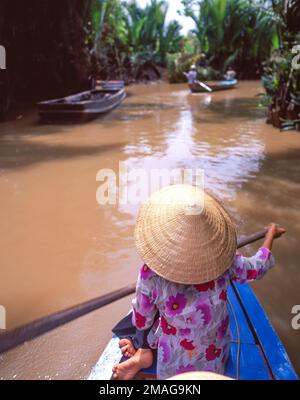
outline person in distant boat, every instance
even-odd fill
[[[250,258],[237,254],[237,239],[236,230],[231,218],[219,202],[198,187],[187,185],[175,185],[165,187],[151,196],[141,208],[135,230],[135,244],[144,264],[140,270],[138,278],[132,316],[127,316],[135,334],[130,337],[128,327],[123,326],[123,337],[118,329],[113,330],[121,339],[119,343],[122,353],[130,359],[113,366],[113,379],[131,380],[140,369],[150,367],[157,351],[157,379],[166,379],[178,374],[193,371],[208,371],[223,375],[229,354],[231,340],[227,297],[230,281],[249,282],[262,278],[275,264],[271,251],[273,240],[285,233],[285,229],[273,224],[269,226],[262,247]],[[136,345],[135,336],[145,332],[144,340],[140,345]]]
[[[201,53],[199,59],[198,63],[200,67],[205,68],[209,67],[208,66],[208,63],[205,53]]]
[[[187,75],[189,87],[191,88],[193,85],[197,80],[197,71],[196,66],[194,63],[192,66],[191,64],[190,70]]]
[[[229,68],[226,72],[225,77],[226,80],[234,80],[236,76],[236,72],[230,67]]]

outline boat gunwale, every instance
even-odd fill
[[[231,287],[245,317],[249,328],[255,340],[255,344],[247,343],[240,343],[243,345],[250,345],[258,348],[270,379],[271,380],[284,380],[288,379],[293,380],[298,380],[298,377],[295,371],[284,347],[268,318],[262,306],[258,300],[252,288],[247,283],[239,284],[231,282]],[[120,339],[114,334],[112,338],[109,342],[102,353],[97,363],[93,368],[88,379],[91,380],[96,380],[107,379],[107,372],[105,369],[105,359],[112,350],[112,344]],[[271,337],[276,342],[276,346],[273,350],[273,356],[275,353],[278,361],[274,366],[270,361],[270,354],[265,347],[266,342],[263,338],[263,331],[267,332],[267,339]],[[263,330],[259,327],[255,327],[251,317],[252,314],[256,315],[255,321],[257,322],[259,318],[263,325]],[[118,346],[118,358],[116,354],[112,354],[115,363],[119,362],[124,358]],[[143,378],[147,378],[147,376],[153,379],[155,375],[150,374],[146,372],[142,372]],[[106,379],[102,376],[106,373]],[[245,303],[249,303],[247,308]],[[248,313],[247,309],[251,309]],[[255,311],[251,310],[252,307]]]
[[[238,80],[234,79],[236,80],[228,81],[220,81],[216,83],[208,81],[204,83],[212,89],[212,92],[222,90],[227,90],[235,88],[238,83]],[[192,93],[209,93],[198,83],[194,83],[191,88]]]
[[[124,89],[116,91],[102,91],[105,93],[112,93],[112,96],[98,100],[97,99],[87,100],[75,103],[57,103],[60,99],[56,99],[38,103],[38,112],[41,119],[51,120],[58,119],[69,120],[74,122],[79,120],[84,121],[96,118],[99,115],[108,113],[118,107],[126,97],[126,93]],[[69,96],[63,99],[77,98],[79,95],[92,93],[90,91],[86,91],[75,95]],[[98,89],[97,92],[101,92]]]
[[[64,108],[58,109],[60,108],[54,109],[56,108],[49,109],[39,108],[38,110],[41,115],[62,114],[60,115],[67,114],[71,114],[69,115],[76,114],[89,114],[93,115],[94,114],[104,113],[109,111],[118,106],[126,97],[125,91],[122,96],[115,102],[104,107],[105,106],[99,107],[102,105],[100,105],[96,108],[89,108],[85,107],[86,104],[76,103],[78,104],[65,104],[65,106],[83,106],[82,108],[79,107],[75,108],[68,108],[62,109]],[[87,103],[91,105],[91,102]]]
[[[123,87],[122,89],[118,90],[100,90],[86,91],[71,95],[59,98],[48,100],[46,100],[38,102],[38,108],[39,106],[56,105],[63,106],[67,105],[71,106],[80,105],[84,105],[89,104],[93,102],[107,101],[109,99],[114,99],[118,96],[122,95],[124,93],[125,95],[125,91]],[[111,93],[111,97],[110,95],[109,98],[95,99],[89,99],[81,101],[77,101],[76,103],[59,103],[59,101],[66,100],[72,100],[84,95],[96,93],[102,93],[100,92],[107,93]]]
[[[239,284],[231,282],[232,287],[248,322],[249,328],[250,328],[264,359],[272,380],[299,380],[298,376],[294,369],[293,365],[282,342],[265,312],[261,304],[257,298],[253,290],[249,284]],[[272,362],[275,352],[276,354],[276,363]],[[269,350],[269,344],[272,340],[273,345]],[[252,306],[246,307],[247,302]]]

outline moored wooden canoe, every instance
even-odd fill
[[[119,106],[126,96],[124,89],[117,90],[112,89],[108,90],[95,90],[87,91],[62,98],[46,101],[38,102],[38,111],[40,116],[43,120],[54,121],[66,120],[71,121],[85,121],[97,117],[98,115],[106,113]]]
[[[235,80],[226,80],[218,82],[214,82],[210,83],[211,82],[206,82],[204,83],[212,89],[212,91],[225,90],[231,89],[235,87],[237,85],[238,81],[234,79]],[[191,85],[191,89],[192,93],[200,93],[204,92],[207,93],[207,91],[198,83],[193,83],[195,84]]]
[[[125,85],[124,81],[122,80],[112,80],[108,81],[96,81],[96,86],[102,89],[103,90],[117,90],[124,89]]]
[[[242,284],[232,283],[228,293],[228,298],[232,307],[229,307],[230,315],[230,322],[232,338],[230,353],[226,368],[226,376],[233,378],[237,377],[241,380],[297,380],[298,376],[294,370],[284,347],[252,290],[248,284]],[[89,380],[98,380],[111,379],[112,371],[113,366],[121,361],[122,355],[118,343],[120,338],[113,336],[90,375]],[[155,364],[150,368],[139,373],[141,379],[155,379],[156,367]]]

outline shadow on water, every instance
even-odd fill
[[[152,117],[153,113],[153,111],[147,111],[133,112],[128,110],[126,113],[123,113],[121,109],[119,112],[116,112],[110,115],[104,122],[108,121],[111,125],[112,124],[116,122],[127,122],[141,120],[147,119]]]
[[[261,170],[261,174],[266,175],[272,177],[272,179],[292,182],[300,185],[299,163],[300,157],[300,149],[294,149],[288,149],[284,151],[275,153],[268,155],[263,164]]]
[[[162,111],[173,110],[178,109],[178,106],[172,104],[164,103],[124,103],[118,110],[111,114],[105,120],[113,123],[114,122],[124,122],[148,119],[152,117],[154,113],[158,113]]]
[[[122,109],[125,110],[135,109],[146,110],[156,111],[157,110],[166,110],[175,109],[179,107],[177,106],[172,104],[164,103],[129,103],[122,105]]]
[[[86,123],[59,123],[43,122],[39,117],[35,110],[31,110],[29,114],[25,114],[24,118],[20,118],[19,120],[10,121],[6,121],[0,124],[0,145],[4,139],[9,136],[14,138],[27,137],[34,137],[45,136],[60,133],[67,133],[71,132],[73,127],[81,126],[85,126]],[[89,122],[92,124],[92,121]]]
[[[103,112],[99,114],[95,115],[84,116],[84,118],[81,114],[74,118],[61,115],[60,116],[56,115],[56,116],[51,118],[49,117],[43,117],[38,119],[35,123],[35,125],[42,126],[46,125],[61,126],[65,125],[66,126],[72,126],[85,125],[91,123],[95,121],[99,121],[103,120],[116,110],[121,106],[117,106],[112,109],[108,111]]]
[[[249,120],[249,118],[263,118],[265,115],[265,110],[258,107],[258,99],[254,98],[226,98],[218,100],[213,99],[212,101],[206,102],[204,100],[196,105],[193,101],[192,107],[193,116],[196,122],[217,123],[223,123],[227,119],[245,119]]]
[[[17,169],[30,166],[42,162],[66,159],[71,159],[76,157],[89,156],[106,152],[111,152],[122,147],[124,143],[111,144],[96,146],[72,146],[35,143],[23,139],[11,140],[4,139],[0,141],[0,169]]]

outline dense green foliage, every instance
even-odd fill
[[[160,74],[156,66],[166,66],[167,54],[179,51],[182,37],[180,33],[181,27],[177,21],[165,22],[169,4],[164,0],[153,0],[144,8],[140,7],[135,0],[124,2],[117,0],[93,0],[91,6],[92,28],[93,55],[96,62],[96,71],[104,78],[120,77],[121,78],[147,78],[147,74],[152,72],[156,77]]]
[[[277,29],[276,20],[269,17],[271,10],[271,3],[265,0],[181,0],[184,7],[184,15],[190,18],[195,27],[186,38],[182,38],[180,34],[180,27],[176,20],[166,25],[166,16],[168,8],[168,2],[164,0],[152,0],[148,6],[141,8],[135,0],[124,2],[117,0],[92,0],[92,16],[94,36],[94,41],[97,49],[96,58],[98,62],[98,72],[104,76],[106,71],[110,71],[110,76],[142,78],[146,66],[155,70],[155,65],[165,66],[167,61],[171,83],[185,80],[183,72],[187,70],[192,63],[198,62],[198,74],[201,79],[221,78],[226,70],[230,65],[237,70],[240,78],[256,78],[260,76],[262,71],[262,64],[270,55],[271,49],[279,47],[280,33]],[[206,54],[205,68],[201,67],[201,53]]]
[[[84,28],[89,18],[89,8],[87,2],[83,0],[30,0],[23,2],[16,0],[0,0],[0,43],[5,46],[7,55],[7,70],[0,70],[1,92],[1,96],[6,98],[5,109],[9,106],[12,100],[28,100],[45,98],[60,95],[81,89],[86,87],[86,80],[89,73],[89,56],[85,46],[85,32]]]
[[[88,77],[94,75],[101,79],[147,80],[160,78],[167,66],[171,82],[185,82],[184,74],[192,63],[196,63],[200,80],[220,79],[230,65],[237,71],[239,79],[260,77],[262,73],[264,62],[270,59],[271,50],[276,50],[266,68],[265,80],[269,98],[278,97],[278,90],[285,81],[296,96],[298,90],[298,72],[290,70],[291,47],[300,41],[298,37],[300,16],[298,0],[181,0],[184,7],[183,14],[190,18],[193,28],[184,38],[178,21],[167,21],[169,2],[165,0],[151,0],[143,9],[136,0],[29,0],[25,2],[14,0],[1,0],[0,5],[0,43],[7,48],[7,71],[0,71],[2,98],[23,100],[47,98],[62,95],[88,87]]]
[[[23,2],[17,0],[0,0],[0,44],[5,46],[7,51],[7,71],[0,70],[1,98],[7,99],[1,103],[4,114],[12,100],[35,100],[68,94],[88,87],[88,78],[92,74],[102,79],[122,78],[128,81],[135,79],[152,79],[160,76],[159,66],[165,66],[167,53],[180,51],[181,29],[177,21],[166,23],[166,16],[169,2],[162,0],[153,0],[146,8],[141,8],[136,1],[125,2],[117,0],[30,0]]]
[[[278,50],[274,50],[270,58],[265,64],[265,69],[262,77],[266,92],[265,100],[269,108],[268,122],[284,130],[294,129],[295,128],[300,129],[300,64],[298,54],[300,54],[300,2],[296,0],[273,0],[272,7],[269,11],[267,18],[269,22],[275,24],[279,37],[280,46]]]
[[[267,11],[264,7],[267,1],[239,0],[183,0],[185,15],[190,17],[194,22],[195,26],[194,33],[198,40],[201,52],[205,53],[210,66],[223,74],[230,65],[237,70],[240,78],[251,78],[258,77],[261,72],[261,65],[264,60],[269,57],[271,48],[278,45],[278,34],[274,24],[265,24],[264,21]]]

